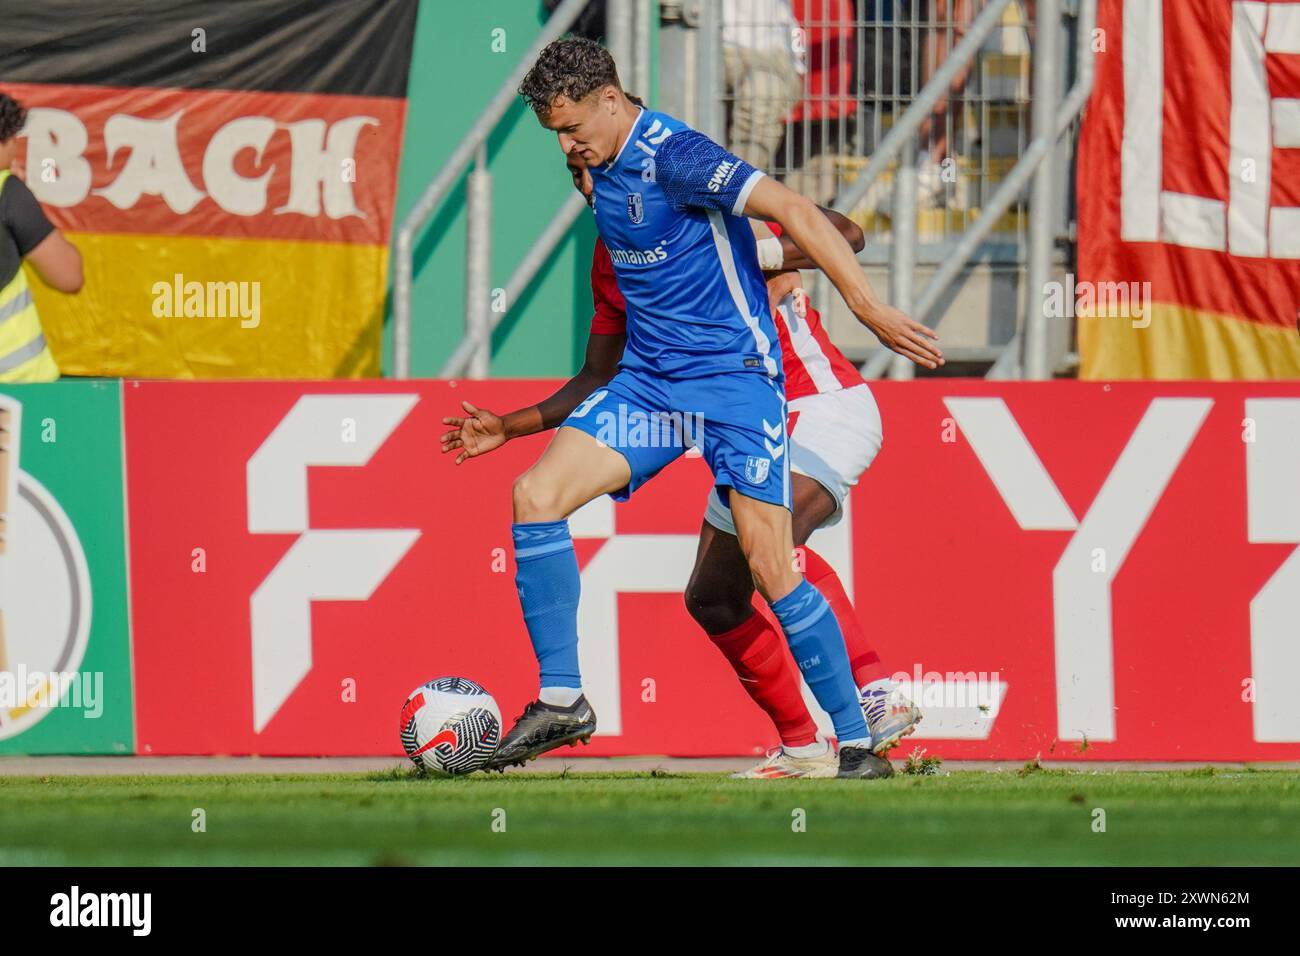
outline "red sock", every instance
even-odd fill
[[[859,688],[873,681],[889,676],[875,650],[871,647],[855,610],[838,576],[833,569],[823,558],[810,548],[804,547],[805,565],[805,578],[822,593],[839,623],[848,653],[855,683]]]
[[[800,677],[783,638],[762,614],[755,612],[748,620],[733,630],[709,636],[730,663],[748,694],[768,715],[775,725],[783,744],[787,746],[804,746],[816,741],[817,727],[802,698]]]

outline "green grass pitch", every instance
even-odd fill
[[[446,779],[420,778],[410,773],[237,776],[0,777],[0,867],[23,865],[747,864],[1100,865],[1300,865],[1300,772],[1288,770],[1105,772],[1046,770],[999,772],[971,771],[866,782],[829,780],[745,781],[704,774],[522,774]],[[206,832],[193,832],[201,809]]]

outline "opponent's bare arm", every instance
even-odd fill
[[[876,335],[885,346],[931,370],[944,363],[942,353],[935,343],[938,337],[934,331],[914,321],[899,310],[881,301],[871,288],[849,244],[812,201],[765,176],[756,183],[748,197],[744,209],[747,216],[778,222],[795,243],[831,280],[855,316]]]
[[[775,238],[781,244],[782,256],[781,270],[801,270],[818,268],[810,258],[801,250],[790,236],[786,234],[776,237],[765,222],[751,218],[750,223],[757,240]],[[865,236],[862,230],[855,222],[838,212],[829,208],[818,206],[823,215],[831,222],[848,243],[855,253],[860,252],[865,246]]]
[[[515,438],[557,427],[592,392],[609,381],[615,375],[625,347],[626,334],[590,334],[583,368],[551,395],[537,404],[499,416],[486,409],[477,408],[467,401],[461,403],[468,417],[445,417],[442,423],[454,427],[441,436],[441,451],[445,453],[459,449],[455,464],[485,454]]]

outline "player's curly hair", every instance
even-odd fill
[[[562,96],[573,101],[578,101],[609,84],[621,89],[614,59],[607,49],[592,40],[580,37],[568,37],[551,42],[545,47],[519,87],[518,93],[540,118],[545,119],[557,97]]]
[[[27,116],[27,110],[11,97],[0,91],[0,143],[6,142],[23,130]]]

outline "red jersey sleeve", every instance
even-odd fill
[[[626,307],[625,300],[618,286],[609,253],[602,241],[597,237],[591,271],[591,284],[595,308],[590,331],[594,334],[621,334],[626,332]]]
[[[774,221],[769,221],[765,223],[775,236],[779,238],[782,234],[782,226],[778,223]]]

